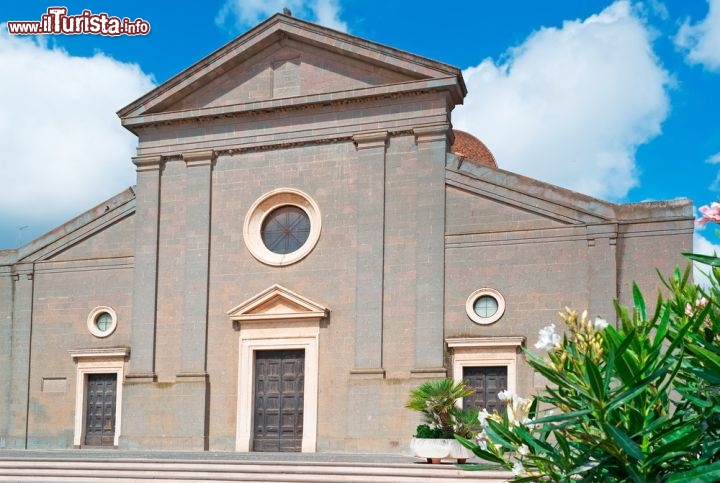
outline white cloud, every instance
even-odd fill
[[[622,198],[637,183],[636,148],[659,134],[669,109],[667,91],[671,80],[652,51],[651,34],[627,1],[617,1],[600,13],[583,20],[566,21],[561,28],[544,28],[534,33],[519,46],[509,51],[506,59],[498,63],[489,58],[463,72],[469,92],[466,102],[454,115],[454,126],[474,134],[486,143],[495,156],[500,167],[602,198]]]
[[[330,28],[344,32],[348,32],[348,27],[347,23],[341,20],[339,15],[340,13],[340,8],[337,0],[316,0],[314,3],[314,8],[316,16],[316,21],[320,24]]]
[[[720,72],[720,0],[708,0],[709,8],[708,15],[700,22],[693,24],[687,18],[680,28],[675,38],[675,45],[686,53],[686,61],[691,64],[700,64],[709,70]]]
[[[31,227],[30,233],[39,234],[34,228],[36,224],[61,223],[133,184],[136,177],[130,159],[135,153],[136,138],[122,127],[114,112],[153,87],[152,80],[135,65],[122,63],[100,54],[89,57],[73,57],[61,49],[50,47],[41,39],[9,36],[4,24],[0,24],[0,64],[4,73],[0,77],[0,142],[3,152],[0,158],[0,177],[4,186],[0,193],[0,215],[3,243],[13,240],[17,226],[8,227],[9,220]]]
[[[698,254],[709,255],[713,255],[715,254],[720,255],[720,245],[715,245],[705,238],[699,233],[695,231],[693,239],[693,252]],[[693,279],[695,283],[704,286],[709,286],[709,281],[706,272],[709,272],[709,266],[693,262]]]
[[[708,157],[705,162],[709,164],[720,164],[720,152],[719,152]]]
[[[282,12],[284,8],[290,9],[295,17],[306,19],[336,30],[348,32],[348,24],[340,19],[340,6],[338,0],[227,0],[217,15],[215,21],[218,26],[225,27],[228,23],[232,24],[234,29],[244,30],[278,13]]]
[[[709,164],[720,164],[720,151],[708,157],[705,162]],[[720,190],[720,172],[718,172],[717,176],[711,184],[710,187],[711,190]]]

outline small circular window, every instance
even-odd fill
[[[96,308],[88,315],[87,322],[87,326],[92,335],[101,338],[109,337],[115,330],[117,326],[117,316],[115,312],[111,307],[101,306]]]
[[[466,302],[466,311],[468,316],[476,323],[484,325],[490,324],[495,322],[501,318],[505,309],[505,301],[501,294],[496,290],[489,288],[482,288],[473,292],[468,298]]]
[[[283,188],[266,193],[253,204],[245,218],[243,234],[247,248],[254,257],[263,263],[274,266],[284,266],[297,262],[309,254],[318,242],[321,230],[321,213],[315,201],[302,191],[288,188]]]
[[[286,254],[294,252],[304,245],[308,238],[310,233],[310,220],[305,211],[296,206],[290,205],[286,205],[275,209],[268,214],[263,221],[261,229],[261,235],[264,245],[272,252],[278,254]]]

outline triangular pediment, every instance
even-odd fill
[[[353,90],[382,85],[417,80],[416,77],[380,66],[370,64],[301,42],[287,39],[280,39],[275,43],[236,66],[220,77],[212,80],[179,100],[167,106],[159,105],[153,110],[174,111],[222,107],[246,103]]]
[[[277,14],[161,85],[146,95],[119,111],[120,118],[126,119],[172,112],[208,109],[272,100],[360,90],[385,85],[393,85],[438,79],[452,79],[459,99],[466,93],[460,70],[454,67],[281,14]]]
[[[285,321],[294,319],[311,320],[319,320],[327,316],[328,312],[327,308],[280,285],[275,284],[235,307],[227,312],[229,318],[234,321],[264,321],[281,320]]]

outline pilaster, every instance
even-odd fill
[[[588,312],[591,317],[601,317],[611,322],[615,320],[615,312],[612,300],[618,299],[617,260],[616,244],[618,228],[616,224],[587,225],[587,238],[588,242],[587,253],[587,270]]]
[[[216,155],[212,150],[183,153],[187,168],[186,185],[185,259],[184,280],[184,293],[181,359],[181,372],[178,377],[203,380],[206,367],[206,353],[209,263],[211,183],[212,165]]]
[[[34,280],[34,268],[32,264],[19,264],[13,267],[12,276],[13,283],[12,308],[12,325],[10,331],[10,386],[8,412],[9,418],[5,443],[5,448],[16,449],[27,449],[27,432],[30,373]]]
[[[357,150],[358,173],[357,198],[356,205],[358,209],[356,229],[357,250],[356,261],[356,305],[355,328],[355,363],[351,375],[364,378],[383,378],[385,374],[382,364],[383,324],[383,296],[385,208],[385,158],[388,135],[387,131],[382,131],[353,136]]]
[[[150,382],[155,379],[155,334],[157,295],[158,240],[159,220],[160,173],[162,160],[161,156],[145,156],[133,158],[133,162],[137,167],[134,264],[132,327],[130,370],[126,377],[139,382],[145,381]]]
[[[415,377],[443,377],[447,374],[444,365],[444,270],[445,202],[445,160],[448,147],[449,124],[445,123],[414,129],[418,152],[418,163],[415,171],[418,193],[416,205],[417,219],[415,236],[416,244],[416,313],[415,336],[415,365],[410,374]]]

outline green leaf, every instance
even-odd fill
[[[635,308],[638,312],[642,320],[646,320],[647,319],[645,302],[641,292],[637,284],[633,282],[632,290],[633,294],[633,299]]]
[[[590,355],[586,355],[584,360],[585,370],[585,375],[590,387],[598,402],[602,403],[605,397],[605,392],[603,383],[603,379],[596,365],[591,359]]]
[[[653,453],[659,455],[665,453],[682,451],[686,451],[698,441],[702,435],[702,431],[697,428],[691,427],[687,425],[674,432],[682,433],[678,437],[673,436],[673,438],[666,443],[654,449]],[[683,435],[683,433],[688,433]]]
[[[705,483],[720,480],[720,461],[704,466],[680,473],[674,473],[667,481],[667,483]]]
[[[720,356],[708,350],[703,347],[697,346],[690,346],[688,349],[697,357],[701,360],[703,364],[715,374],[720,374]]]
[[[461,465],[455,465],[462,470],[475,471],[502,470],[505,468],[498,464],[463,464]]]
[[[493,468],[497,468],[497,464],[502,465],[507,465],[506,461],[500,456],[496,455],[490,451],[484,450],[476,443],[456,435],[455,438],[462,445],[469,449],[478,457],[482,459],[496,463],[496,465],[492,465]],[[467,466],[463,466],[463,469],[472,469]]]
[[[699,254],[689,253],[682,253],[682,255],[691,260],[699,262],[707,265],[714,266],[720,266],[720,257],[715,256],[711,256]]]
[[[519,446],[517,436],[512,433],[509,429],[502,424],[488,420],[488,426],[484,429],[489,438],[493,443],[498,444],[508,450],[513,451]]]
[[[533,421],[533,424],[545,424],[549,423],[560,422],[577,419],[587,415],[593,411],[590,409],[585,409],[585,410],[566,412],[543,417],[537,419]]]
[[[623,405],[636,397],[647,389],[647,385],[652,381],[647,378],[642,381],[637,382],[635,386],[628,389],[619,394],[607,405],[606,410],[609,411],[613,410]]]
[[[627,454],[635,459],[640,461],[644,459],[644,456],[639,447],[625,432],[611,425],[604,424],[602,425],[605,430],[620,446]]]
[[[673,452],[660,454],[652,457],[645,461],[645,466],[648,467],[658,466],[668,461],[672,461],[673,460],[677,461],[681,458],[686,458],[692,455],[692,453],[687,451],[679,451],[677,452]]]
[[[661,322],[656,331],[654,340],[653,345],[651,351],[656,352],[660,348],[667,334],[670,317],[670,310],[665,310],[662,315]]]

